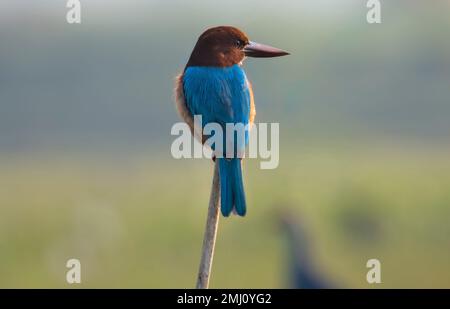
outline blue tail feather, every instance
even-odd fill
[[[221,211],[223,215],[227,217],[234,210],[239,216],[244,216],[246,212],[246,203],[242,177],[241,158],[234,158],[229,160],[224,158],[218,158],[219,162],[219,171],[221,191]]]

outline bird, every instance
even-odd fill
[[[244,32],[233,26],[220,26],[207,29],[199,37],[193,49],[183,72],[176,77],[175,94],[176,107],[181,118],[188,124],[192,134],[204,144],[209,136],[202,134],[199,138],[194,131],[194,116],[198,115],[202,117],[202,128],[209,123],[219,124],[223,131],[226,132],[226,124],[241,124],[248,127],[253,125],[256,114],[252,87],[242,67],[245,57],[265,58],[282,56],[290,54],[286,51],[270,46],[250,41],[248,37]],[[223,146],[220,150],[215,144],[209,145],[213,151],[213,161],[218,160],[220,189],[221,214],[226,217],[233,213],[243,217],[246,213],[246,201],[242,176],[242,163],[243,153],[248,142],[248,130],[245,130],[245,138],[235,138],[223,133]]]
[[[282,263],[287,266],[287,272],[289,279],[289,288],[298,289],[326,289],[339,288],[330,279],[330,278],[321,273],[314,262],[314,256],[312,253],[312,247],[305,222],[300,220],[291,211],[285,210],[281,212],[280,211],[279,220],[287,241],[288,257],[287,263]]]

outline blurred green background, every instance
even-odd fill
[[[170,156],[171,126],[178,121],[172,94],[174,76],[182,70],[200,32],[213,25],[234,25],[244,30],[254,40],[289,50],[292,56],[269,60],[248,59],[244,65],[255,92],[258,122],[280,122],[280,166],[274,170],[260,170],[258,158],[245,161],[245,180],[249,214],[244,218],[221,218],[211,284],[215,288],[266,288],[289,287],[289,244],[278,218],[287,208],[306,228],[309,245],[301,249],[313,259],[316,271],[339,287],[450,288],[450,80],[449,1],[382,1],[382,25],[369,25],[366,21],[366,1],[305,0],[298,1],[138,1],[98,0],[82,1],[82,24],[67,25],[65,1],[0,1],[0,246],[0,287],[72,287],[65,282],[67,259],[79,258],[82,265],[82,287],[194,287],[196,279],[213,166],[209,160],[175,160]],[[366,262],[373,257],[381,260],[382,285],[368,285]]]

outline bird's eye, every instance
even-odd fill
[[[245,44],[242,40],[238,39],[235,41],[235,43],[236,47],[240,48],[240,49],[244,47],[245,45]]]

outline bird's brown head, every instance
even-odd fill
[[[290,54],[282,50],[266,45],[261,44],[250,41],[246,34],[237,28],[229,26],[221,26],[207,29],[199,38],[193,50],[186,67],[193,66],[203,66],[226,67],[242,63],[245,57],[276,57]]]

